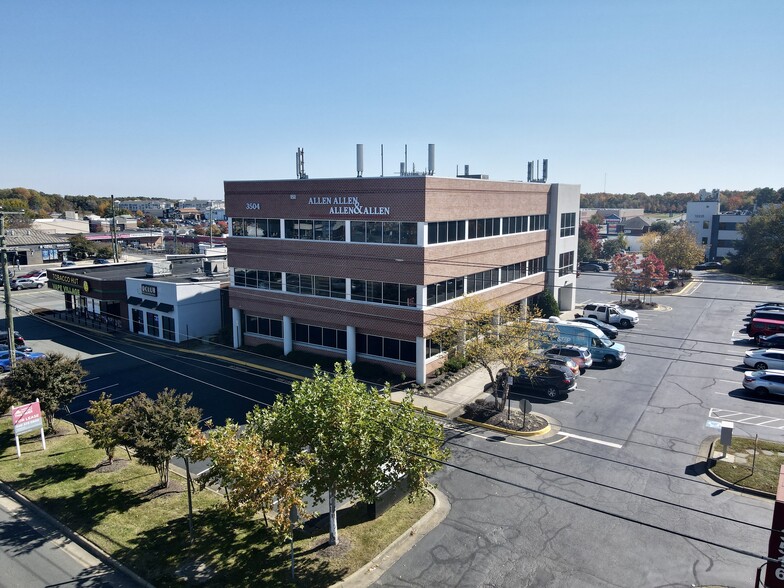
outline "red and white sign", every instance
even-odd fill
[[[17,407],[12,407],[12,421],[14,428],[14,434],[17,435],[43,427],[42,421],[40,403],[37,401]]]

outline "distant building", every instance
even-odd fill
[[[115,209],[125,209],[133,213],[139,212],[143,215],[150,215],[157,218],[162,218],[167,216],[167,211],[175,207],[173,203],[167,200],[141,199],[137,200],[115,200]]]
[[[747,222],[751,217],[751,213],[747,211],[732,211],[720,213],[720,202],[716,200],[701,200],[687,203],[686,223],[695,235],[697,244],[704,246],[706,250],[706,260],[722,259],[735,252],[736,243],[744,238],[738,227]]]
[[[36,264],[58,263],[64,259],[71,248],[66,235],[56,234],[30,228],[18,229],[7,229],[5,243],[9,264],[21,266]]]

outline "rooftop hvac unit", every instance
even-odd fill
[[[145,272],[147,277],[168,276],[172,274],[172,265],[171,261],[165,260],[157,260],[146,263]]]

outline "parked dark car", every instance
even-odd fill
[[[550,399],[566,398],[569,392],[575,389],[577,378],[569,368],[550,364],[540,373],[530,374],[522,367],[514,378],[511,386],[512,390],[542,394]]]
[[[784,307],[775,305],[766,305],[762,306],[758,306],[754,308],[749,312],[747,316],[752,317],[756,316],[760,312],[765,312],[769,311],[776,312],[784,312]]]
[[[604,270],[607,271],[611,268],[609,262],[595,259],[591,259],[586,262],[598,265]]]
[[[722,269],[722,266],[721,262],[713,261],[705,262],[699,264],[694,267],[695,270]]]
[[[630,288],[631,292],[636,292],[650,294],[654,294],[658,293],[658,288],[651,286],[645,286],[637,282],[633,282]]]
[[[95,264],[110,264],[111,262],[110,260],[103,258],[97,258],[92,262]]]
[[[601,272],[603,268],[599,265],[594,263],[584,262],[580,262],[578,266],[579,271],[588,272]]]
[[[14,342],[15,346],[23,346],[27,344],[24,339],[18,331],[14,331]],[[0,344],[8,345],[8,332],[3,330],[0,334]]]
[[[760,336],[758,339],[758,344],[760,347],[773,348],[777,348],[784,349],[784,334],[773,334],[766,336]]]
[[[618,334],[618,329],[614,326],[594,318],[586,317],[575,317],[574,322],[582,323],[599,328],[608,338],[615,339]]]
[[[61,267],[67,267],[76,266],[76,262],[71,260],[65,260],[61,262]]]

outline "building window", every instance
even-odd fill
[[[501,283],[507,283],[524,277],[525,271],[525,262],[520,262],[513,264],[501,267]]]
[[[383,358],[410,363],[416,363],[416,345],[415,341],[408,341],[391,338],[362,334],[356,334],[356,349],[358,354],[370,355]]]
[[[542,257],[534,259],[527,261],[527,275],[532,275],[544,272],[546,265],[546,257]]]
[[[171,341],[175,341],[175,322],[173,318],[166,316],[162,316],[162,325],[163,339]]]
[[[449,300],[464,296],[464,279],[460,277],[433,284],[427,286],[427,305],[431,306]]]
[[[151,312],[146,312],[147,334],[154,337],[159,337],[159,315]]]
[[[559,276],[561,276],[575,272],[574,271],[574,251],[564,253],[560,254],[559,259]]]
[[[706,237],[702,237],[702,245],[707,245],[708,243],[708,238]]]
[[[708,230],[709,228],[709,221],[703,221],[703,227],[702,225],[703,230]]]
[[[370,302],[401,306],[416,306],[416,285],[376,282],[360,280],[351,280],[351,300]]]
[[[542,214],[540,215],[533,215],[529,216],[529,231],[546,230],[547,228],[547,214]]]
[[[249,315],[245,315],[245,332],[255,334],[262,335],[275,338],[282,339],[283,335],[282,321],[268,318]]]
[[[483,219],[472,219],[468,220],[468,239],[471,239],[496,236],[501,234],[501,218],[487,218]]]
[[[503,218],[503,234],[510,234],[527,232],[528,228],[528,216],[515,216],[513,217],[507,217]]]
[[[280,238],[280,219],[262,219],[240,218],[233,218],[231,228],[231,236],[243,236],[263,238]]]
[[[413,222],[406,222],[388,221],[384,222],[372,221],[351,221],[351,241],[359,243],[375,243],[394,244],[417,245],[417,223]]]
[[[489,288],[499,284],[499,273],[497,269],[493,269],[480,272],[467,276],[466,292],[471,293]]]
[[[294,326],[294,340],[301,343],[323,347],[345,350],[347,349],[346,340],[346,331],[332,328],[296,323]]]
[[[465,221],[445,221],[428,223],[428,243],[432,244],[459,241],[465,240]]]
[[[575,235],[576,227],[576,213],[561,213],[561,220],[560,237],[566,237]]]
[[[282,285],[283,281],[281,272],[271,272],[263,270],[255,270],[239,268],[235,268],[234,273],[234,285],[237,286],[267,290],[282,290]]]

